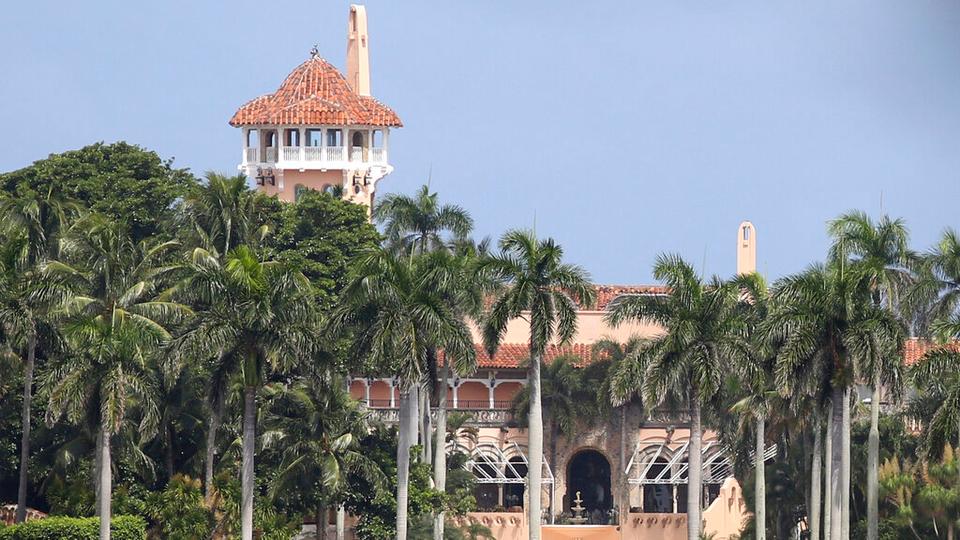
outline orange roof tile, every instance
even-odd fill
[[[653,295],[666,294],[668,289],[664,286],[658,285],[596,285],[597,301],[593,309],[599,311],[604,311],[612,301],[621,296],[634,295]]]
[[[239,108],[229,122],[231,126],[254,125],[348,125],[402,127],[402,122],[394,111],[374,98],[356,94],[342,74],[331,64],[318,56],[313,56],[290,73],[275,93],[261,96],[248,102]]]
[[[956,352],[960,352],[960,340],[956,340],[943,345],[930,341],[916,338],[912,338],[906,341],[904,349],[904,363],[908,366],[915,364],[918,361],[929,351],[942,347],[947,348]]]

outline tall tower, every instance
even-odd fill
[[[402,127],[402,122],[394,111],[371,96],[366,10],[363,6],[351,5],[348,20],[347,63],[348,78],[313,50],[307,60],[291,72],[274,93],[261,96],[242,105],[230,120],[230,125],[241,129],[243,145],[240,169],[264,192],[285,201],[293,201],[307,189],[328,191],[340,189],[345,199],[372,207],[377,183],[394,170],[388,160],[390,128]]]
[[[743,221],[738,228],[737,251],[737,274],[742,275],[756,272],[756,232],[753,224],[749,221]]]

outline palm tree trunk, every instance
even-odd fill
[[[548,406],[545,416],[549,418],[550,432],[550,442],[549,465],[553,468],[558,461],[557,456],[557,448],[560,428],[557,422],[553,421],[553,417],[550,413],[550,410]],[[554,497],[550,497],[548,507],[548,515],[551,519],[557,514]]]
[[[528,504],[528,520],[529,540],[540,540],[541,534],[542,505],[541,497],[543,462],[543,419],[541,397],[541,381],[540,376],[542,357],[542,353],[531,344],[532,356],[529,369],[528,382],[530,386],[530,406],[528,416],[528,460],[529,464],[527,480]]]
[[[851,441],[850,437],[851,423],[850,398],[850,389],[846,388],[843,393],[842,460],[842,473],[841,477],[842,481],[841,528],[841,536],[842,540],[849,540],[850,517],[851,481]]]
[[[441,382],[438,395],[438,410],[436,430],[436,443],[434,461],[434,488],[441,493],[445,492],[446,466],[445,440],[447,413],[447,383],[449,375],[449,358],[445,358],[441,374]],[[445,514],[442,510],[435,515],[433,532],[434,540],[443,540]]]
[[[870,409],[871,417],[870,429],[868,439],[867,489],[867,540],[878,540],[878,503],[879,445],[879,430],[878,425],[879,421],[880,399],[879,380],[875,378],[872,392]]]
[[[17,505],[15,515],[15,523],[22,523],[26,520],[28,470],[30,451],[31,412],[32,390],[35,360],[36,338],[32,333],[28,336],[27,353],[27,358],[25,366],[22,411],[22,434]]]
[[[620,473],[620,495],[619,516],[618,525],[623,525],[626,521],[629,511],[629,492],[626,474]],[[619,471],[625,471],[627,462],[626,451],[626,413],[627,405],[623,405],[619,407],[620,411],[619,419],[620,437],[620,462]]]
[[[102,486],[102,478],[101,473],[103,460],[102,459],[102,447],[100,443],[100,432],[103,428],[98,428],[96,432],[93,445],[95,449],[94,483],[95,497],[95,517],[101,517]]]
[[[344,540],[345,534],[345,509],[343,504],[338,506],[336,516],[336,540]]]
[[[832,409],[827,416],[827,421],[824,445],[824,476],[825,480],[824,493],[823,518],[823,535],[825,540],[832,540],[832,503],[833,499],[832,482],[833,460],[832,462],[833,450],[833,418]]]
[[[222,413],[221,403],[217,399],[211,406],[211,412],[209,425],[206,437],[204,482],[206,503],[211,503],[213,492],[213,480],[215,464],[214,464],[216,452],[216,438],[217,432],[220,426]]]
[[[416,394],[411,395],[411,387],[415,388],[416,384],[410,385],[404,382],[402,388],[400,398],[400,415],[399,438],[397,450],[397,517],[396,521],[397,535],[397,540],[406,540],[407,534],[407,519],[409,484],[410,448],[414,436],[413,431],[418,420],[416,412]]]
[[[842,507],[843,494],[842,475],[843,449],[843,414],[844,390],[838,387],[834,389],[831,402],[831,418],[832,422],[830,436],[832,440],[831,444],[830,497],[830,521],[829,540],[842,540],[842,534],[841,525],[843,520]]]
[[[241,524],[242,540],[253,540],[254,484],[255,425],[256,409],[255,396],[257,388],[247,385],[244,389],[244,401],[242,447],[242,466],[241,485],[242,489]]]
[[[99,530],[99,536],[100,540],[110,540],[112,485],[112,477],[110,439],[110,435],[107,426],[102,424],[99,433],[98,447],[100,448],[100,466],[99,473],[100,499],[98,505],[98,512],[100,517]]]
[[[691,398],[691,421],[688,454],[688,487],[687,506],[688,528],[688,540],[700,540],[701,522],[702,474],[702,438],[701,409],[699,399],[699,393],[694,388]]]
[[[763,413],[757,413],[756,419],[755,476],[755,505],[754,512],[755,520],[756,540],[766,540],[765,484],[765,471],[764,462],[765,440],[765,419]]]
[[[432,430],[431,407],[431,397],[433,386],[429,383],[423,385],[421,392],[421,402],[420,412],[422,419],[422,442],[423,446],[422,451],[422,462],[429,464],[432,456]]]
[[[808,510],[809,520],[808,526],[810,531],[809,540],[820,540],[821,489],[822,447],[823,434],[820,425],[819,421],[814,421],[814,432],[813,455],[811,469],[811,491],[810,506]]]
[[[316,540],[326,540],[327,537],[328,513],[327,507],[323,504],[317,507],[316,526]]]

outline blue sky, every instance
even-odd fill
[[[750,218],[758,228],[759,268],[773,278],[798,270],[826,253],[825,221],[851,208],[887,213],[907,219],[918,250],[930,246],[945,226],[960,227],[960,2],[955,0],[743,1],[606,1],[444,2],[372,0],[368,4],[374,94],[401,114],[406,126],[391,136],[391,159],[397,170],[381,184],[382,191],[411,192],[430,176],[432,188],[473,212],[479,235],[497,235],[508,227],[532,227],[564,244],[568,258],[588,268],[599,283],[649,283],[651,264],[659,251],[679,252],[709,273],[732,274],[737,223]],[[194,2],[52,2],[15,2],[5,8],[4,84],[0,85],[0,170],[16,169],[47,155],[101,140],[137,142],[195,171],[234,171],[240,156],[240,134],[226,123],[236,108],[249,99],[274,90],[317,42],[324,57],[343,67],[348,1]]]

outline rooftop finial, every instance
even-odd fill
[[[319,49],[319,45],[318,43],[314,45],[310,51],[310,54],[311,58],[317,58],[320,56]]]

